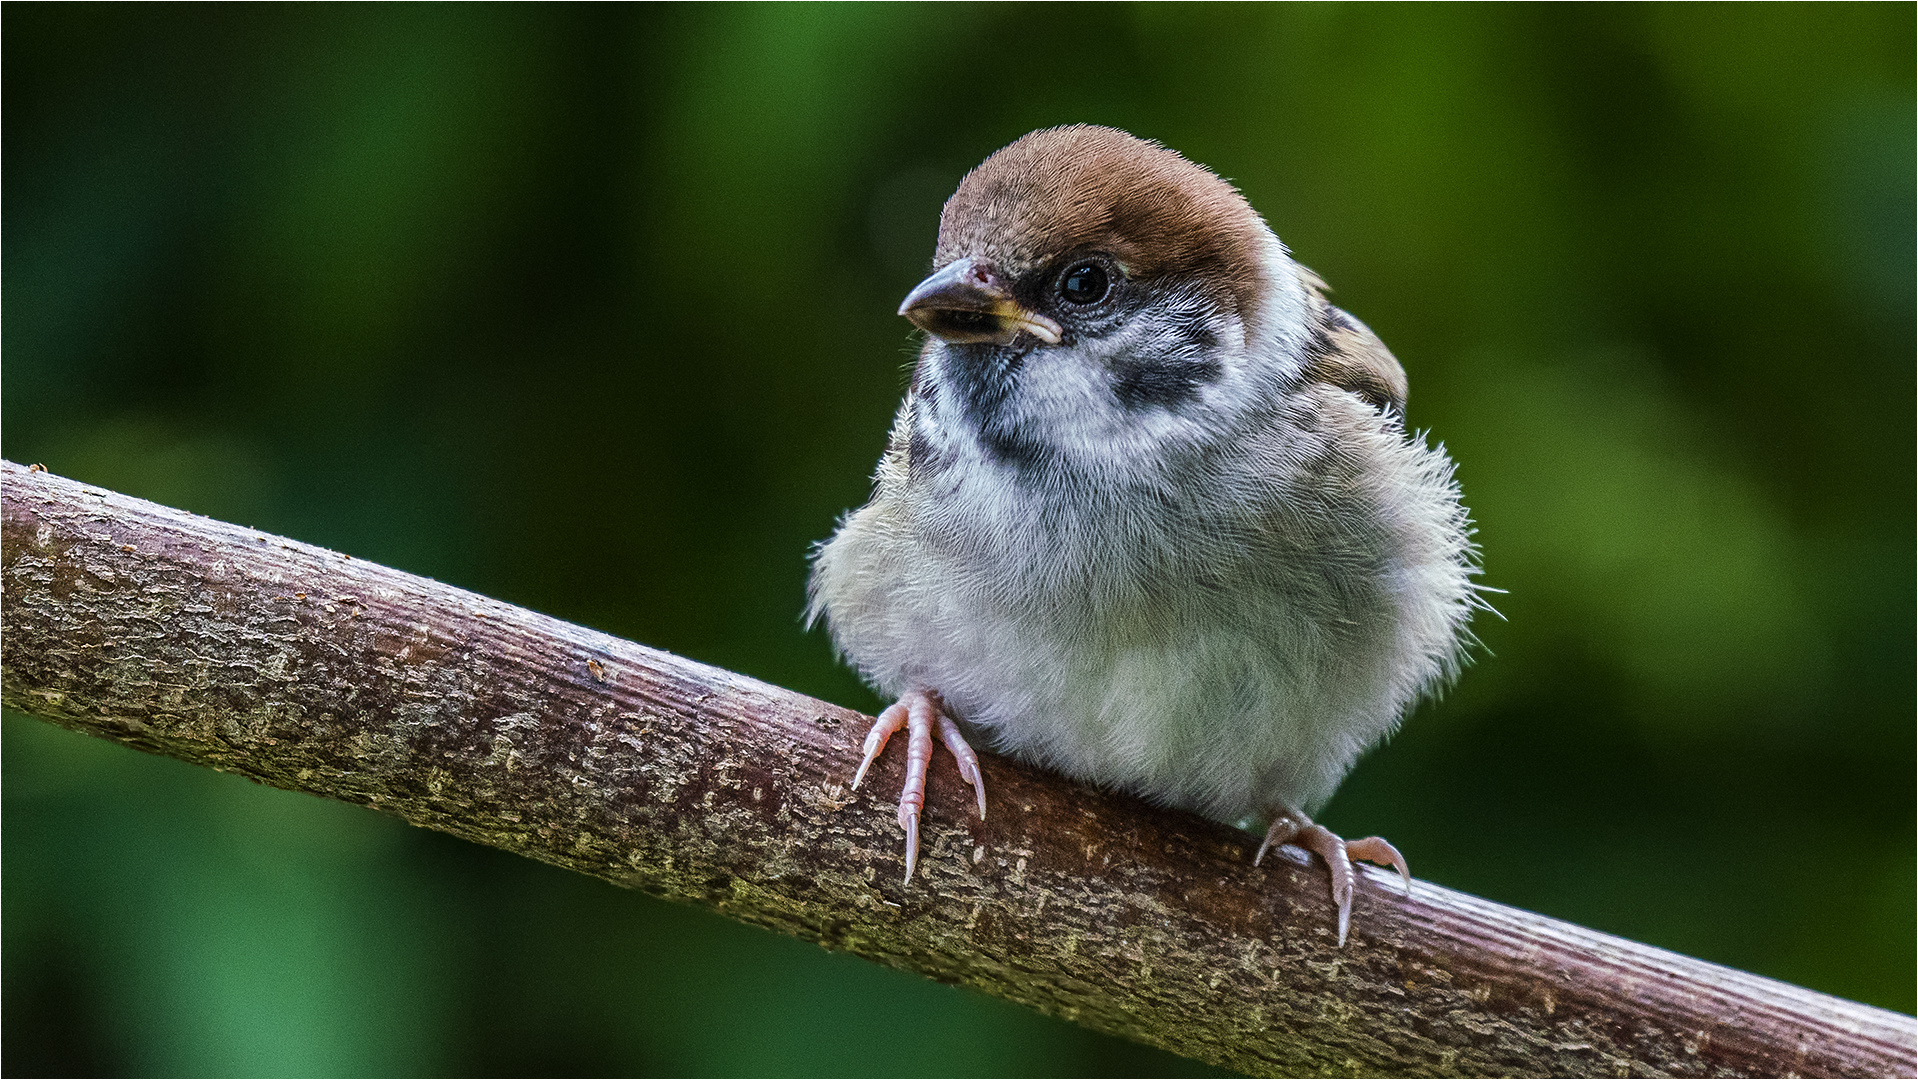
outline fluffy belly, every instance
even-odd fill
[[[1048,642],[1003,626],[998,634],[965,633],[928,678],[957,717],[999,750],[1085,779],[1230,822],[1262,815],[1279,802],[1301,808],[1322,803],[1359,749],[1352,736],[1376,736],[1360,705],[1336,693],[1332,658],[1297,640],[1186,626],[1150,643]]]

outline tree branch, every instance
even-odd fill
[[[869,718],[789,691],[347,556],[0,463],[4,704],[73,729],[283,787],[373,807],[410,821],[1034,1007],[1079,1023],[1252,1074],[1595,1075],[1915,1075],[1918,1055],[1913,1019],[1628,942],[1419,882],[1408,900],[1382,872],[1365,874],[1348,947],[1338,950],[1323,871],[1294,851],[1253,870],[1251,837],[1227,827],[1088,788],[1002,758],[984,760],[992,817],[981,823],[952,770],[934,770],[919,878],[905,887],[893,804],[904,755],[888,755],[859,794],[846,787]]]

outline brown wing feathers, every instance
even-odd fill
[[[1258,295],[1267,229],[1233,185],[1159,144],[1106,128],[1075,125],[1032,132],[992,155],[965,178],[943,210],[935,266],[965,255],[988,258],[1016,276],[1051,257],[1081,248],[1105,250],[1119,261],[1127,274],[1142,279],[1184,274],[1230,297],[1240,311],[1248,310]],[[1305,377],[1352,392],[1375,407],[1403,414],[1407,391],[1406,376],[1395,358],[1366,326],[1326,301],[1324,281],[1300,268],[1310,297],[1312,331],[1307,348]]]
[[[1389,410],[1403,416],[1409,388],[1404,370],[1382,341],[1367,326],[1324,299],[1325,282],[1301,268],[1314,310],[1314,327],[1306,349],[1305,379],[1325,383],[1350,392],[1383,411]]]

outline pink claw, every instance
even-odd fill
[[[1328,866],[1332,896],[1338,909],[1338,944],[1342,948],[1347,938],[1356,879],[1352,864],[1354,860],[1362,859],[1396,869],[1401,877],[1406,895],[1410,896],[1411,880],[1406,861],[1393,845],[1377,836],[1348,842],[1296,811],[1281,810],[1275,818],[1255,856],[1254,865],[1258,865],[1271,847],[1291,841],[1319,856]]]
[[[1396,847],[1380,837],[1375,836],[1346,842],[1347,855],[1354,860],[1361,859],[1396,870],[1401,878],[1404,893],[1409,898],[1411,894],[1411,877],[1405,860]]]
[[[904,728],[907,732],[907,771],[898,806],[898,822],[906,834],[905,880],[910,881],[916,866],[919,848],[919,822],[924,809],[926,779],[934,752],[933,737],[935,732],[955,758],[961,775],[974,789],[981,820],[985,815],[986,804],[982,773],[976,755],[953,720],[944,715],[940,704],[931,693],[915,689],[881,712],[865,739],[863,759],[851,785],[856,790],[874,761],[878,758],[892,735]]]

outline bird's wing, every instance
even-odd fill
[[[1405,371],[1377,335],[1357,319],[1325,300],[1326,284],[1314,274],[1301,268],[1312,313],[1312,332],[1306,348],[1305,378],[1349,391],[1376,408],[1404,416],[1408,387]]]

